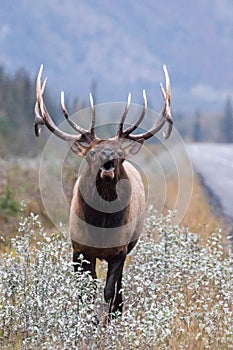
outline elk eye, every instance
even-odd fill
[[[91,156],[94,156],[95,155],[95,151],[93,150],[92,150],[89,152]]]
[[[121,157],[123,157],[124,154],[121,150],[119,153],[118,151],[118,156]]]

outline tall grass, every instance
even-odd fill
[[[123,317],[112,320],[110,325],[105,325],[106,308],[102,298],[104,281],[100,280],[93,282],[88,273],[82,274],[81,270],[75,274],[72,267],[70,243],[65,228],[61,228],[61,233],[50,235],[46,234],[37,217],[32,214],[20,221],[18,236],[12,239],[12,251],[0,257],[0,349],[7,349],[154,349],[231,349],[233,345],[233,256],[231,251],[226,252],[221,244],[221,231],[213,232],[204,246],[199,245],[198,236],[180,227],[171,225],[172,212],[166,217],[157,218],[154,212],[150,209],[140,241],[132,253],[129,264],[124,272],[123,284],[125,304]],[[154,229],[158,232],[158,241],[153,240]],[[98,284],[96,296],[94,284]],[[100,322],[96,325],[96,315]],[[105,269],[105,265],[99,268]]]

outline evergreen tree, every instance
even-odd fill
[[[6,152],[19,155],[33,154],[35,150],[38,146],[38,142],[35,138],[33,134],[34,111],[35,99],[35,81],[31,79],[27,71],[22,68],[16,71],[14,75],[10,75],[5,72],[4,67],[0,66],[0,143],[4,145],[4,151],[2,145],[0,151],[0,156],[5,154]],[[47,87],[45,97],[46,103],[49,107],[52,115],[56,115],[54,106],[49,96],[49,92]]]
[[[196,112],[194,124],[193,135],[193,140],[196,142],[200,142],[201,140],[201,127],[200,118],[201,116],[199,110],[196,111]]]
[[[222,133],[222,140],[220,141],[229,142],[233,142],[233,115],[232,102],[230,97],[226,98],[224,113],[223,117],[221,121],[221,125],[220,125]]]

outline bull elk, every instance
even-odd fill
[[[96,280],[96,259],[106,260],[108,264],[106,283],[104,290],[104,298],[109,307],[109,314],[122,313],[123,304],[121,287],[123,266],[127,255],[135,246],[143,227],[145,206],[146,201],[145,190],[140,173],[127,159],[139,152],[143,142],[159,132],[167,121],[168,129],[164,135],[165,139],[170,136],[173,122],[170,111],[170,102],[171,98],[169,76],[165,65],[163,68],[165,76],[166,89],[160,84],[164,101],[164,105],[159,117],[154,123],[150,130],[139,134],[132,134],[142,121],[146,113],[147,103],[145,91],[143,89],[143,98],[144,102],[141,114],[134,125],[124,128],[124,123],[130,106],[131,94],[129,93],[127,102],[114,137],[107,139],[98,138],[95,133],[95,107],[91,93],[90,99],[92,119],[89,130],[83,129],[70,118],[65,105],[63,91],[61,95],[61,105],[66,120],[79,135],[75,135],[64,132],[54,123],[47,110],[43,98],[46,80],[41,85],[42,65],[37,76],[36,90],[35,120],[34,124],[36,137],[40,135],[40,126],[44,124],[55,135],[68,143],[73,152],[86,160],[86,164],[76,182],[74,188],[70,211],[70,233],[73,250],[73,259],[75,272],[80,261],[80,253],[83,257],[81,270],[90,272],[92,277]]]

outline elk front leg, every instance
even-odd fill
[[[81,266],[83,272],[88,271],[90,272],[93,279],[95,279],[97,278],[96,271],[96,258],[90,258],[86,256],[83,254],[82,253],[83,257],[84,258],[80,259],[80,252],[73,252],[73,256],[74,270],[76,272],[78,271],[78,267]]]
[[[95,299],[95,297],[97,286],[96,281],[97,277],[96,272],[96,258],[89,258],[84,255],[82,259],[80,259],[80,254],[79,252],[75,252],[73,253],[74,271],[76,272],[78,271],[78,267],[81,266],[82,270],[80,271],[85,272],[90,272],[91,275],[93,279],[93,283],[95,292],[93,299]]]
[[[73,252],[73,256],[74,270],[76,272],[78,271],[78,267],[81,266],[82,270],[82,272],[86,272],[86,271],[90,272],[93,279],[93,282],[94,294],[92,297],[88,297],[88,301],[93,304],[96,297],[97,286],[96,281],[97,277],[96,272],[96,258],[89,258],[84,255],[84,256],[81,260],[80,257],[80,253],[78,252]],[[94,325],[98,325],[99,321],[97,315],[93,315],[92,321]],[[82,297],[80,294],[80,298],[82,301]]]
[[[123,302],[121,289],[122,281],[122,275],[124,264],[126,258],[126,254],[122,253],[113,258],[109,259],[108,260],[108,266],[107,279],[105,287],[104,292],[105,301],[109,304],[109,314],[110,314],[114,313],[118,311],[118,312],[122,313],[123,306]]]

